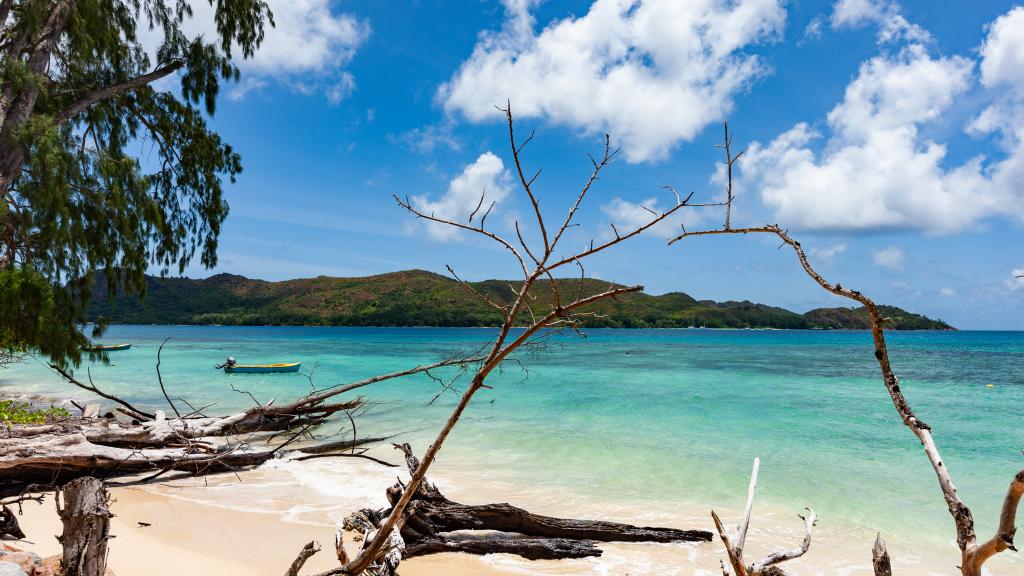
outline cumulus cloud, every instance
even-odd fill
[[[994,186],[1006,190],[1017,190],[1018,194],[1006,199],[1007,206],[1020,218],[1024,218],[1024,195],[1018,191],[1024,190],[1024,7],[1016,7],[994,21],[988,28],[988,33],[980,51],[982,57],[981,68],[981,81],[994,101],[967,128],[974,135],[997,134],[1002,136],[1001,145],[1006,154],[1006,158],[993,167],[991,178]]]
[[[488,151],[482,154],[449,183],[446,193],[436,200],[432,200],[426,195],[415,196],[411,198],[412,205],[419,211],[457,222],[468,223],[470,216],[481,203],[481,194],[485,195],[481,210],[475,216],[474,223],[478,223],[492,201],[496,203],[496,209],[512,190],[511,179],[500,158]],[[426,222],[426,229],[429,235],[436,240],[449,241],[461,237],[457,228],[434,222]],[[493,209],[490,216],[494,216]]]
[[[905,255],[905,251],[899,247],[893,246],[872,252],[872,260],[875,265],[892,270],[900,270],[904,268]]]
[[[937,120],[970,85],[974,62],[962,57],[931,57],[921,45],[911,45],[892,55],[880,55],[864,63],[855,79],[847,86],[843,100],[826,117],[830,134],[819,154],[811,146],[824,136],[805,123],[798,124],[768,144],[753,143],[741,163],[744,179],[760,189],[763,201],[781,222],[814,230],[856,230],[915,229],[941,233],[957,231],[985,217],[1006,211],[1006,190],[991,184],[984,171],[982,157],[973,158],[958,166],[946,167],[947,146],[921,137],[921,128]]]
[[[1009,289],[1014,290],[1024,289],[1024,267],[1016,269],[1013,269],[1010,274],[1010,278],[1007,279],[1005,283]]]
[[[901,7],[897,2],[884,0],[840,0],[835,3],[830,20],[833,27],[837,29],[848,28],[857,28],[869,25],[878,25],[878,43],[887,43],[902,40],[924,42],[931,39],[930,34],[920,27],[909,22],[901,13]]]
[[[266,28],[264,41],[252,58],[242,60],[239,51],[233,51],[243,79],[228,95],[235,99],[243,98],[249,92],[263,88],[271,81],[278,82],[302,93],[322,93],[332,102],[337,102],[348,96],[355,88],[355,78],[344,69],[371,32],[368,23],[333,9],[330,0],[267,0],[277,26]],[[182,25],[186,35],[190,37],[201,35],[209,39],[216,37],[213,7],[207,2],[194,2],[193,7],[194,15]],[[162,37],[160,32],[147,30],[140,25],[140,40],[153,54]]]
[[[585,15],[555,21],[537,33],[530,9],[536,2],[529,0],[506,0],[506,21],[502,31],[485,33],[458,72],[439,89],[438,98],[449,113],[459,112],[474,123],[495,118],[494,106],[510,99],[517,117],[539,117],[588,133],[609,132],[622,142],[627,161],[636,162],[663,158],[676,143],[693,138],[704,127],[721,119],[731,109],[733,96],[768,71],[757,57],[744,51],[750,45],[779,38],[787,17],[781,0],[686,0],[596,0]]]
[[[916,34],[904,34],[902,45],[863,62],[841,100],[827,116],[827,127],[816,128],[801,122],[766,144],[753,143],[741,163],[741,187],[759,189],[763,202],[780,222],[807,229],[827,231],[915,230],[937,233],[952,233],[968,228],[991,216],[1024,217],[1024,61],[1024,8],[1015,8],[992,23],[980,51],[980,63],[962,56],[935,57]],[[955,165],[947,160],[947,145],[924,136],[967,95],[976,100],[981,96],[995,101],[966,127],[974,135],[1000,134],[1003,158],[973,157]],[[901,22],[897,4],[862,0],[841,0],[835,6],[833,25],[850,26],[873,22],[884,28],[889,21]],[[975,73],[978,69],[986,94],[978,95]]]

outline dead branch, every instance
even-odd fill
[[[59,366],[54,364],[49,364],[50,368],[54,370],[68,382],[108,400],[113,401],[119,404],[134,417],[143,420],[152,420],[156,417],[154,415],[138,409],[129,403],[113,395],[104,392],[100,390],[93,384],[86,384],[78,380],[69,372]]]
[[[322,549],[316,541],[309,541],[299,553],[286,572],[285,571],[285,576],[298,576],[302,568],[310,557],[319,552]]]
[[[878,533],[872,549],[872,560],[874,576],[893,576],[890,558],[883,540],[880,533]]]
[[[417,488],[411,501],[404,509],[400,521],[389,533],[388,560],[371,564],[368,573],[384,576],[393,575],[398,565],[394,552],[397,548],[407,558],[443,552],[460,552],[476,554],[510,553],[529,559],[556,559],[600,556],[602,552],[596,542],[657,542],[710,541],[712,534],[701,530],[681,530],[666,528],[640,527],[610,522],[556,518],[535,514],[508,504],[465,505],[450,500],[434,485],[424,478]],[[391,510],[359,510],[345,519],[343,526],[364,535],[363,550],[382,529]],[[394,444],[395,448],[403,452],[409,473],[413,474],[423,466],[408,444]],[[398,482],[387,490],[387,497],[394,507],[409,486]],[[323,574],[346,574],[342,567]],[[485,538],[465,531],[487,531]]]
[[[503,307],[505,318],[488,350],[475,366],[474,374],[456,406],[423,456],[409,481],[392,502],[392,508],[365,542],[359,554],[339,569],[346,573],[361,574],[372,566],[380,567],[396,528],[401,530],[403,515],[420,488],[427,470],[436,457],[446,439],[477,392],[487,386],[485,382],[490,373],[501,365],[511,354],[546,330],[579,325],[578,315],[595,302],[642,290],[641,286],[611,287],[603,292],[587,296],[578,295],[573,301],[564,301],[554,280],[553,271],[567,264],[579,264],[582,259],[612,247],[653,227],[687,204],[678,200],[674,206],[664,212],[652,214],[649,221],[631,230],[616,233],[615,238],[566,257],[555,259],[554,253],[563,234],[573,223],[573,217],[602,171],[616,154],[610,151],[610,138],[605,138],[604,152],[600,161],[591,158],[594,170],[566,214],[563,224],[553,234],[549,234],[537,195],[532,187],[537,176],[528,179],[522,165],[521,152],[533,135],[520,144],[516,140],[511,105],[499,109],[505,114],[511,150],[522,190],[531,202],[541,243],[532,249],[516,223],[516,235],[522,251],[510,241],[495,233],[485,229],[482,223],[477,227],[420,210],[408,200],[395,195],[398,205],[418,218],[480,235],[495,242],[513,254],[525,280],[520,286],[512,289],[514,297],[510,305]],[[531,290],[542,277],[552,282],[552,303],[544,313],[533,310]],[[522,314],[529,314],[530,321],[518,335],[512,335],[512,329]]]
[[[731,536],[716,512],[712,511],[711,514],[719,536],[726,550],[728,563],[722,562],[723,573],[727,576],[778,576],[785,573],[776,565],[803,556],[808,551],[811,543],[811,533],[816,521],[816,513],[808,507],[806,516],[799,516],[805,523],[805,537],[799,546],[790,550],[773,553],[759,561],[747,565],[744,559],[744,551],[759,469],[759,458],[755,458],[748,490],[748,498],[743,516]]]
[[[972,514],[967,505],[960,499],[948,468],[942,459],[931,432],[931,427],[919,419],[912,410],[901,389],[899,380],[892,369],[884,332],[885,319],[872,299],[860,292],[829,282],[812,267],[802,246],[777,224],[733,229],[728,222],[723,229],[704,230],[684,232],[669,241],[669,246],[689,237],[730,234],[771,234],[793,249],[801,266],[807,275],[826,291],[859,303],[868,311],[876,358],[881,372],[883,383],[900,418],[921,443],[934,472],[956,528],[958,546],[962,557],[961,572],[963,576],[981,576],[983,564],[994,554],[1013,548],[1016,510],[1024,490],[1024,469],[1016,475],[1008,488],[996,534],[984,543],[978,543]],[[728,189],[732,188],[730,171]]]

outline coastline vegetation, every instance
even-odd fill
[[[46,408],[35,407],[31,403],[12,400],[0,400],[0,422],[7,427],[16,424],[42,424],[52,421],[71,417],[70,412],[63,408],[50,405]]]
[[[222,273],[205,279],[147,277],[146,299],[124,294],[106,299],[106,283],[97,283],[97,297],[88,313],[91,320],[125,324],[294,325],[306,326],[425,326],[490,327],[502,325],[502,313],[479,299],[453,278],[417,269],[359,278],[322,277],[271,282]],[[586,309],[597,314],[581,318],[583,328],[677,328],[870,329],[870,321],[865,308],[821,308],[800,314],[785,309],[746,301],[726,301],[698,300],[680,291],[657,296],[639,292],[611,301],[596,302]],[[904,330],[950,330],[949,324],[894,307],[881,306],[882,313],[890,319],[888,328]],[[508,304],[521,281],[488,280],[468,283],[477,292],[497,303]],[[563,291],[582,289],[585,296],[608,289],[610,283],[594,279],[555,279],[556,286]],[[539,279],[530,292],[540,307],[551,303],[550,280]],[[524,311],[516,321],[525,325],[529,319]]]

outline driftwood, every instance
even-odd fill
[[[5,537],[10,537],[16,539],[21,539],[26,536],[20,527],[17,517],[13,510],[8,505],[3,505],[0,509],[0,538]]]
[[[744,559],[744,549],[750,521],[756,488],[760,462],[759,458],[755,458],[748,488],[747,500],[743,516],[735,530],[730,534],[716,512],[712,511],[711,514],[720,538],[726,550],[728,562],[721,561],[722,571],[725,576],[782,576],[786,574],[779,565],[787,561],[803,556],[810,549],[812,529],[816,522],[816,513],[808,507],[806,516],[800,515],[805,524],[805,537],[799,545],[792,549],[773,553],[759,561],[747,564]]]
[[[890,557],[880,533],[877,534],[872,550],[872,563],[875,576],[893,576]]]
[[[448,366],[462,366],[479,360],[472,357],[453,357],[441,361],[346,384],[318,390],[287,404],[275,405],[273,400],[228,416],[205,416],[201,409],[169,419],[162,410],[147,411],[99,389],[91,378],[84,383],[63,368],[53,367],[68,382],[117,403],[119,412],[129,419],[119,419],[110,414],[101,418],[71,418],[42,425],[15,425],[0,431],[0,498],[53,488],[80,477],[93,476],[106,480],[117,477],[151,474],[135,481],[151,481],[173,472],[196,475],[235,471],[262,464],[272,458],[290,453],[301,459],[330,456],[370,457],[355,448],[384,438],[356,438],[354,430],[352,440],[307,443],[298,447],[297,440],[311,436],[314,429],[339,412],[350,413],[364,405],[361,399],[332,402],[335,397],[370,384]],[[166,398],[170,398],[160,378],[161,388]]]
[[[459,504],[446,497],[432,484],[424,479],[404,510],[396,532],[391,533],[389,551],[404,550],[397,559],[393,553],[385,556],[384,561],[370,567],[370,573],[385,575],[394,574],[401,559],[443,552],[462,552],[474,554],[508,553],[532,560],[594,557],[602,554],[597,542],[666,542],[711,541],[712,534],[706,531],[637,526],[601,521],[557,518],[536,514],[506,503],[478,505]],[[380,510],[362,510],[346,519],[345,527],[365,534],[365,542],[370,542],[392,510]],[[421,465],[408,444],[394,445],[404,452],[410,475]],[[400,499],[406,485],[398,483],[388,489],[387,496],[393,507]],[[452,534],[458,531],[482,531],[495,532],[483,537]],[[341,574],[339,570],[326,574]]]
[[[153,478],[176,470],[193,475],[232,471],[258,465],[276,456],[283,455],[288,443],[338,409],[358,406],[358,401],[325,407],[319,412],[305,412],[289,417],[278,415],[264,419],[251,411],[235,417],[167,420],[158,410],[156,421],[135,424],[110,419],[76,419],[45,426],[14,426],[0,440],[0,496],[11,496],[28,490],[59,485],[84,476],[96,476],[106,479],[150,472]],[[368,438],[330,443],[329,452],[340,453],[381,438]],[[266,433],[300,426],[290,439],[274,443]],[[321,445],[291,448],[288,452],[314,453],[325,451]]]
[[[57,539],[62,543],[63,551],[60,565],[62,576],[102,576],[106,573],[107,547],[109,536],[109,522],[112,515],[109,510],[109,497],[103,484],[100,480],[90,477],[82,477],[68,483],[58,492],[57,503],[57,510],[63,524],[63,534]],[[63,495],[63,507],[59,500]]]

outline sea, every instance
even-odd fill
[[[465,502],[506,501],[545,513],[709,529],[712,508],[733,523],[743,509],[752,461],[760,457],[760,475],[751,532],[751,547],[765,552],[798,544],[804,529],[797,515],[812,507],[819,517],[810,554],[793,568],[808,574],[870,574],[870,549],[877,533],[883,534],[897,567],[907,574],[953,574],[958,561],[953,524],[921,445],[899,419],[883,386],[869,332],[687,329],[637,330],[596,329],[546,339],[543,346],[523,351],[489,378],[448,440],[431,475],[450,496]],[[97,386],[142,406],[169,410],[159,388],[155,369],[158,347],[165,341],[160,370],[169,394],[209,413],[227,413],[266,401],[284,402],[309,392],[435,361],[479,348],[495,336],[494,328],[424,328],[117,326],[111,326],[102,343],[132,343],[131,350],[109,353],[109,364],[84,362],[75,374],[91,377]],[[963,499],[972,509],[981,538],[992,535],[1007,485],[1024,464],[1024,332],[923,331],[886,333],[893,365],[915,414],[928,424]],[[217,505],[278,512],[297,522],[332,523],[358,505],[381,503],[384,489],[395,480],[396,471],[365,460],[319,459],[306,462],[272,462],[256,473],[208,482],[187,497]],[[352,392],[366,402],[355,419],[357,435],[408,442],[422,454],[454,406],[469,377],[458,377],[449,388],[422,374],[378,383]],[[612,545],[602,558],[568,563],[533,563],[500,556],[486,560],[523,573],[677,574],[714,573],[722,547],[716,542],[693,545]],[[88,394],[65,383],[38,358],[0,370],[0,392],[88,400]],[[291,374],[226,374],[213,367],[230,355],[242,363],[303,362],[302,372]],[[1019,571],[1024,564],[1012,551],[989,563],[994,574]],[[320,433],[345,437],[353,433],[347,417],[322,426]],[[401,459],[385,442],[372,453],[397,463]],[[446,382],[458,372],[450,369],[432,373]]]

